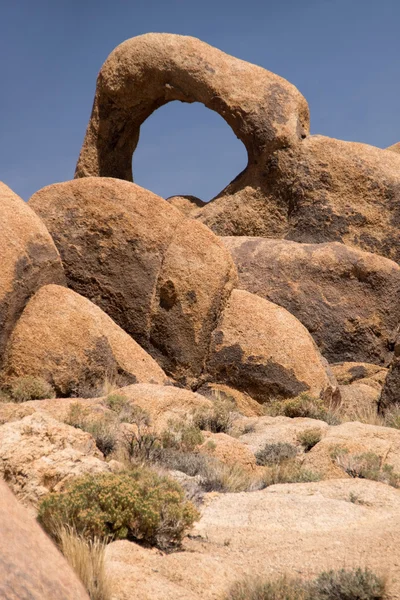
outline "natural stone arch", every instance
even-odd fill
[[[106,60],[99,73],[93,109],[74,177],[97,176],[113,177],[132,181],[132,156],[138,142],[141,124],[159,107],[173,100],[192,103],[197,101],[221,115],[244,145],[248,154],[248,168],[252,173],[252,180],[258,180],[255,171],[262,170],[264,161],[275,150],[295,144],[309,133],[309,115],[307,102],[294,86],[282,78],[260,67],[233,57],[195,38],[169,34],[157,34],[151,33],[127,40],[116,48]]]

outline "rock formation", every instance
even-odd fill
[[[238,236],[221,238],[232,254],[238,270],[240,287],[280,305],[297,317],[310,332],[328,362],[357,361],[388,365],[392,357],[395,331],[399,322],[400,306],[400,267],[394,262],[375,254],[369,253],[334,242],[318,244],[303,244],[282,240]]]
[[[30,297],[42,286],[50,283],[65,284],[65,278],[60,258],[54,243],[44,225],[41,221],[22,199],[13,192],[7,186],[0,182],[0,252],[2,269],[0,283],[0,365],[8,338],[20,315]]]
[[[6,600],[52,600],[90,600],[79,580],[65,560],[34,519],[15,499],[5,483],[0,480],[0,528],[2,541],[0,551],[0,597]]]
[[[51,285],[42,287],[29,302],[11,336],[6,355],[3,376],[5,381],[18,377],[29,375],[42,378],[51,383],[58,394],[64,396],[100,395],[104,384],[108,380],[115,382],[121,386],[136,382],[157,383],[164,383],[168,380],[160,367],[134,340],[121,329],[99,308],[74,292],[59,286]]]

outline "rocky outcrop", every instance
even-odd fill
[[[367,566],[377,573],[386,573],[388,597],[397,598],[400,592],[398,574],[398,547],[400,543],[400,500],[398,491],[383,484],[371,481],[350,479],[301,484],[274,485],[262,491],[234,494],[220,494],[208,499],[200,521],[195,527],[191,538],[185,540],[183,551],[163,555],[126,541],[114,542],[108,546],[106,558],[107,570],[116,597],[126,599],[133,589],[142,600],[211,600],[225,596],[234,582],[249,578],[275,579],[278,575],[290,573],[299,577],[310,578],[326,570]]]
[[[51,283],[64,284],[65,278],[60,258],[56,248],[45,226],[24,201],[5,185],[0,182],[0,246],[1,266],[0,289],[0,365],[3,358],[3,353],[12,330],[29,298],[43,285]]]
[[[132,155],[138,143],[140,126],[157,108],[171,101],[199,102],[220,114],[247,149],[249,160],[248,169],[262,170],[264,157],[274,150],[297,142],[309,132],[309,115],[307,102],[294,86],[280,77],[262,68],[233,57],[193,37],[165,34],[151,33],[127,40],[116,48],[106,60],[99,73],[93,109],[76,170],[76,177],[98,176],[113,177],[132,181]]]
[[[337,243],[311,244],[302,244],[289,241],[249,237],[221,237],[223,241],[232,254],[238,270],[240,287],[282,306],[298,318],[312,335],[322,353],[329,362],[350,361],[366,362],[387,365],[390,361],[393,351],[394,336],[399,323],[400,305],[400,267],[394,262],[385,258]]]
[[[330,365],[331,369],[335,376],[339,384],[346,385],[354,383],[366,383],[374,386],[373,381],[381,387],[384,383],[387,375],[388,369],[375,364],[351,362],[344,362],[342,363],[335,363]]]
[[[185,389],[178,388],[170,386],[162,386],[146,384],[135,384],[115,391],[112,393],[126,397],[129,403],[140,407],[149,414],[151,421],[151,425],[156,431],[161,432],[167,428],[170,421],[186,421],[191,414],[197,410],[208,409],[212,406],[212,402],[208,399],[198,394]]]
[[[398,142],[386,148],[386,150],[392,151],[395,152],[400,153],[400,142]]]
[[[260,236],[286,239],[304,243],[321,243],[336,241],[390,258],[396,262],[400,261],[399,207],[400,189],[400,156],[394,152],[388,152],[368,145],[332,139],[321,136],[310,136],[297,145],[275,151],[265,162],[262,174],[247,172],[244,180],[234,182],[235,191],[228,188],[218,197],[196,212],[196,217],[220,235]]]
[[[17,501],[4,482],[0,480],[0,528],[2,541],[0,551],[0,597],[6,600],[45,600],[89,600],[85,590],[75,574],[60,553],[33,518]]]
[[[0,473],[15,494],[25,503],[36,505],[47,494],[51,491],[60,491],[69,479],[88,473],[97,473],[110,471],[110,465],[102,460],[103,456],[97,448],[94,439],[87,433],[59,422],[43,412],[37,412],[20,420],[5,424],[0,427]]]
[[[170,204],[182,212],[186,217],[191,218],[195,214],[197,209],[203,207],[206,203],[196,197],[189,195],[184,196],[172,196],[166,199]]]
[[[335,456],[344,451],[350,455],[358,455],[368,453],[373,453],[381,459],[381,465],[392,465],[396,474],[400,473],[400,430],[392,428],[355,422],[347,422],[338,426],[329,428],[320,442],[305,455],[304,466],[319,472],[325,478],[342,478],[348,476],[343,469],[338,466],[335,461]]]
[[[168,373],[185,382],[199,374],[202,369],[212,330],[229,294],[237,279],[236,270],[229,253],[220,240],[201,224],[185,219],[182,214],[161,198],[134,184],[123,181],[103,178],[86,178],[47,187],[34,194],[29,203],[45,222],[60,252],[70,287],[96,304],[160,362]]]
[[[321,356],[311,336],[302,324],[286,310],[253,294],[240,290],[234,290],[213,334],[209,357],[206,367],[206,371],[211,380],[223,383],[245,391],[260,402],[264,403],[277,398],[294,397],[303,392],[329,400],[338,399],[336,381],[330,372],[327,363]]]
[[[53,385],[59,396],[90,396],[101,395],[105,381],[110,380],[120,385],[138,382],[164,384],[168,379],[156,362],[131,338],[98,307],[85,298],[68,289],[50,284],[41,288],[29,302],[15,328],[8,344],[3,374],[3,379],[7,381],[15,377],[31,375],[43,378]]]

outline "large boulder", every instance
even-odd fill
[[[57,549],[33,518],[17,501],[5,483],[0,480],[0,525],[1,537],[0,560],[0,597],[6,600],[83,600],[90,600],[80,581]]]
[[[231,252],[238,269],[240,287],[282,306],[298,318],[312,335],[322,353],[329,362],[350,361],[366,362],[387,365],[392,357],[395,331],[399,323],[400,307],[400,267],[394,262],[380,256],[334,242],[319,244],[304,244],[291,241],[249,237],[222,237],[223,242]]]
[[[2,378],[7,382],[15,377],[30,376],[40,377],[51,383],[59,396],[71,396],[100,395],[106,379],[124,385],[138,382],[164,384],[168,379],[156,362],[127,334],[107,315],[98,307],[85,298],[70,290],[61,286],[49,285],[41,288],[30,301],[26,307],[15,328],[8,344]]]
[[[264,403],[277,398],[295,397],[303,392],[329,400],[338,399],[336,381],[307,330],[296,318],[283,308],[248,292],[234,289],[218,325],[213,333],[209,356],[206,367],[206,374],[214,381],[225,383],[240,390],[244,390],[260,402]]]
[[[235,58],[193,37],[168,34],[151,33],[127,40],[116,48],[109,56],[102,67],[98,77],[94,105],[76,170],[76,177],[98,176],[113,177],[132,181],[132,155],[138,143],[140,126],[157,108],[171,101],[199,102],[220,114],[247,149],[249,160],[248,169],[255,169],[261,173],[263,169],[264,157],[276,149],[297,143],[309,132],[309,114],[307,102],[294,86],[282,78],[260,67]]]
[[[212,331],[229,295],[237,280],[236,269],[229,253],[220,240],[201,224],[187,219],[177,210],[160,197],[130,182],[104,178],[85,178],[47,187],[34,194],[29,203],[45,222],[60,252],[70,287],[96,304],[160,362],[166,371],[185,382],[201,373]]]
[[[8,338],[28,300],[41,286],[50,283],[65,284],[65,278],[60,258],[56,248],[45,226],[23,200],[4,184],[0,182],[0,246],[1,266],[0,289],[0,365],[3,358],[3,354]]]
[[[111,471],[110,464],[105,462],[91,435],[81,430],[59,422],[44,412],[38,411],[17,421],[4,424],[0,427],[0,476],[5,479],[12,490],[23,502],[35,506],[47,494],[52,491],[60,491],[71,478],[78,477],[87,473],[98,473]]]
[[[262,174],[247,172],[245,181],[237,181],[234,186],[242,188],[233,195],[229,187],[218,197],[196,212],[196,217],[220,235],[234,235],[282,238],[305,243],[318,243],[337,241],[388,257],[396,262],[400,261],[399,205],[400,193],[400,154],[362,144],[332,139],[322,136],[310,136],[298,144],[274,152],[264,163]]]
[[[229,588],[237,581],[265,578],[269,580],[288,574],[302,578],[310,578],[330,569],[368,567],[379,575],[386,575],[388,598],[399,599],[400,587],[398,572],[398,549],[400,542],[400,496],[398,491],[384,484],[365,480],[347,479],[271,486],[265,490],[250,493],[220,494],[208,498],[200,519],[189,539],[185,539],[182,552],[164,554],[152,551],[127,541],[117,541],[108,546],[106,556],[107,571],[116,598],[126,600],[130,598],[133,589],[142,600],[212,600],[229,596]]]

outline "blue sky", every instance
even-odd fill
[[[0,36],[0,178],[25,199],[43,186],[72,178],[91,109],[97,73],[109,53],[125,39],[151,31],[193,35],[231,54],[264,67],[286,78],[297,86],[310,103],[312,132],[385,147],[400,140],[399,109],[400,87],[400,2],[396,0],[154,0],[141,1],[112,0],[0,0],[1,15]],[[220,116],[198,104],[191,105],[174,102],[156,111],[142,126],[141,138],[133,160],[135,182],[165,197],[175,194],[193,194],[206,201],[219,192],[246,164],[245,149]]]

